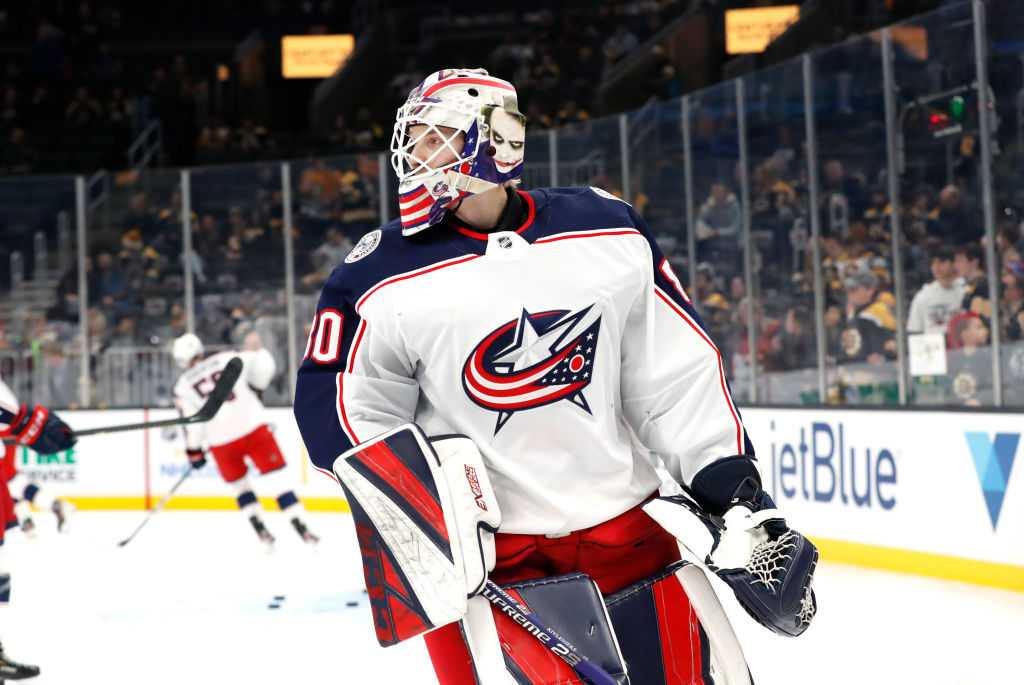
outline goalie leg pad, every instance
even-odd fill
[[[500,512],[479,452],[470,440],[459,435],[431,441],[414,424],[406,424],[353,448],[335,460],[334,471],[345,490],[352,511],[364,565],[364,574],[378,640],[385,647],[462,618],[467,609],[467,599],[481,589],[494,562],[493,532],[500,523]]]
[[[481,596],[470,599],[470,609],[461,624],[445,626],[424,636],[441,685],[582,685],[580,677],[532,634],[529,619],[515,611],[494,606]],[[545,625],[562,636],[585,656],[599,665],[620,683],[628,683],[624,661],[602,597],[594,581],[581,572],[566,575],[513,583],[503,587],[536,614]],[[473,666],[471,672],[466,668],[467,662]]]
[[[634,584],[606,598],[609,613],[629,670],[631,682],[647,685],[713,685],[708,638],[688,597],[676,575],[676,571],[685,566],[687,562],[680,562],[667,568],[661,573]]]

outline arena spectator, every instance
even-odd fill
[[[103,109],[98,101],[93,97],[88,89],[84,87],[79,87],[74,98],[68,105],[65,111],[65,120],[67,125],[73,129],[83,131],[97,125],[103,119]]]
[[[963,280],[964,294],[960,309],[976,313],[982,316],[987,324],[991,317],[991,308],[988,279],[985,269],[984,253],[979,245],[972,243],[967,243],[954,248],[954,268],[959,278]]]
[[[620,61],[623,57],[636,48],[639,43],[637,36],[631,32],[625,23],[618,23],[613,33],[604,42],[602,47],[606,60],[606,65],[611,66]]]
[[[929,237],[941,243],[948,245],[954,245],[969,242],[980,238],[981,234],[975,227],[964,205],[963,193],[959,187],[954,185],[947,185],[940,191],[938,207],[934,222],[929,224],[930,231]]]
[[[773,341],[770,358],[769,370],[790,370],[816,367],[817,361],[817,349],[814,320],[811,310],[804,304],[795,304],[787,309],[781,328]]]
[[[711,186],[710,195],[700,208],[697,218],[695,235],[697,243],[697,253],[700,259],[723,265],[734,271],[738,263],[739,247],[739,234],[742,217],[741,207],[735,194],[730,191],[724,183],[716,182]]]
[[[955,274],[953,249],[946,247],[941,247],[933,250],[930,260],[930,269],[934,280],[926,284],[914,295],[910,304],[907,326],[907,333],[934,333],[945,334],[950,320],[954,314],[960,311],[964,295],[964,282]]]
[[[867,199],[863,180],[858,176],[849,173],[840,159],[829,159],[823,164],[822,195],[830,221],[826,224],[834,232],[845,234],[845,227],[851,217],[862,216],[866,207]]]
[[[302,278],[302,285],[311,288],[319,288],[324,283],[331,272],[337,265],[342,263],[345,257],[351,250],[354,244],[336,227],[327,228],[325,242],[310,254],[310,258],[315,270]]]
[[[137,320],[131,316],[123,316],[117,323],[113,332],[108,341],[108,348],[119,347],[135,347],[138,343]]]
[[[894,358],[896,349],[894,335],[896,323],[890,307],[879,299],[878,278],[872,271],[858,271],[846,277],[844,284],[846,295],[845,323],[840,336],[840,346],[836,353],[837,360],[841,363],[859,362],[866,361],[873,364],[882,364],[887,357]]]
[[[980,406],[983,402],[988,403],[992,401],[992,361],[991,352],[988,346],[988,328],[982,318],[974,312],[960,312],[949,322],[948,333],[947,377],[949,384],[948,400],[967,406]]]
[[[6,141],[0,151],[0,173],[21,174],[31,173],[36,169],[39,159],[39,153],[29,142],[24,129],[16,127],[11,129]]]
[[[1000,302],[1000,311],[1005,341],[1010,342],[1024,341],[1024,263],[1014,268],[1007,269],[1003,274],[1001,279],[1003,290],[1003,295]]]

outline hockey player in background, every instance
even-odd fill
[[[303,520],[303,508],[288,482],[283,454],[265,419],[262,394],[273,378],[276,368],[272,355],[264,348],[240,351],[225,351],[205,356],[202,341],[193,334],[186,334],[173,341],[172,356],[183,371],[174,388],[174,402],[183,415],[192,415],[202,406],[229,361],[238,355],[244,362],[242,375],[217,415],[208,422],[186,426],[186,452],[192,468],[199,469],[206,464],[205,449],[209,450],[223,479],[235,490],[238,504],[262,542],[272,548],[275,539],[261,518],[261,508],[248,475],[247,457],[270,489],[277,493],[276,499],[281,511],[290,517],[291,525],[304,542],[314,544],[319,541]]]
[[[810,542],[788,527],[761,485],[753,448],[729,391],[720,354],[645,223],[629,204],[598,188],[516,189],[523,167],[525,124],[513,85],[479,70],[439,70],[414,89],[398,112],[390,150],[399,185],[400,219],[365,235],[333,272],[323,289],[297,381],[295,414],[313,464],[341,481],[353,512],[378,640],[387,646],[422,632],[441,685],[568,682],[574,673],[479,595],[487,578],[499,584],[521,582],[565,594],[562,603],[527,600],[534,612],[579,624],[584,637],[606,627],[619,638],[602,663],[629,673],[633,684],[712,683],[712,670],[743,657],[722,652],[711,627],[702,625],[682,585],[679,543],[702,552],[697,557],[727,582],[750,615],[776,632],[797,636],[806,628],[816,609],[810,585],[817,554]],[[758,577],[752,555],[785,547],[778,564]],[[678,539],[681,522],[697,520],[696,535]],[[588,586],[599,590],[598,609],[584,603]],[[732,669],[734,683],[749,677],[743,665]]]
[[[7,468],[7,461],[14,458],[14,445],[24,445],[41,454],[51,454],[71,448],[77,442],[74,433],[55,413],[40,405],[20,404],[5,383],[0,378],[0,436],[5,442],[4,463],[0,463],[0,474]],[[0,627],[6,627],[3,617],[3,609],[11,601],[12,579],[5,561],[4,541],[5,531],[17,525],[14,504],[7,486],[6,478],[0,476]],[[0,681],[25,679],[39,675],[39,667],[16,663],[8,658],[0,644]],[[12,440],[13,444],[7,444],[6,440]]]

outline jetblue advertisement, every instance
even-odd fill
[[[746,408],[741,411],[757,453],[764,484],[795,527],[811,535],[824,538],[1024,566],[1024,476],[1019,465],[1024,416],[1005,414]]]

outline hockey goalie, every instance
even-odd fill
[[[785,519],[762,488],[751,441],[731,396],[720,354],[646,225],[630,205],[596,187],[520,190],[526,128],[513,85],[478,68],[437,71],[414,89],[398,111],[390,151],[398,180],[401,218],[364,236],[332,274],[322,291],[297,382],[295,414],[313,464],[340,480],[353,511],[377,637],[386,646],[422,634],[441,685],[584,683],[571,664],[551,653],[535,623],[503,613],[483,596],[489,581],[503,587],[616,682],[638,685],[750,683],[750,673],[705,573],[717,574],[756,620],[777,633],[796,636],[805,630],[817,609],[811,583],[818,552]],[[664,495],[656,461],[661,461],[683,494]],[[694,553],[700,565],[681,561],[680,543]]]

